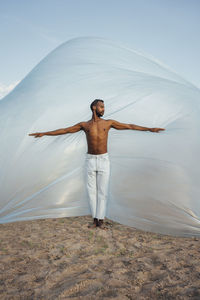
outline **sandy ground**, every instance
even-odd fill
[[[128,299],[200,299],[200,238],[179,238],[144,232],[110,221],[107,231],[97,228],[89,230],[87,226],[92,220],[90,216],[79,217],[41,220],[21,222],[0,225],[1,236],[0,241],[1,260],[0,299],[117,299],[121,300]]]

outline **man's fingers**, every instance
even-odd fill
[[[37,138],[44,136],[43,135],[38,134],[34,137]]]
[[[162,128],[153,128],[153,130],[151,131],[158,133],[161,131],[163,131],[166,129]]]
[[[43,136],[38,133],[31,133],[33,134],[29,134],[29,136],[34,136],[36,138],[41,137]]]

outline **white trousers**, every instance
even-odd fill
[[[107,153],[96,155],[86,153],[86,177],[88,197],[91,210],[91,215],[92,213],[93,218],[102,219],[104,219],[106,212],[108,193],[109,182],[110,170],[110,162],[108,153]]]

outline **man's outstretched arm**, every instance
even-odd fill
[[[113,128],[119,130],[124,130],[128,129],[135,130],[144,131],[157,132],[165,130],[166,129],[160,128],[154,128],[144,127],[133,124],[120,123],[120,122],[113,120],[109,120],[111,123],[111,128]]]
[[[74,133],[79,131],[83,129],[83,125],[82,122],[79,123],[73,126],[65,128],[62,128],[57,130],[45,132],[41,132],[33,133],[29,134],[29,136],[35,136],[35,138],[45,136],[43,135],[47,135],[52,136],[65,134],[70,133]]]

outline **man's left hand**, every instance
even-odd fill
[[[162,128],[150,128],[150,131],[153,132],[157,132],[158,133],[160,131],[164,131],[166,129]]]

